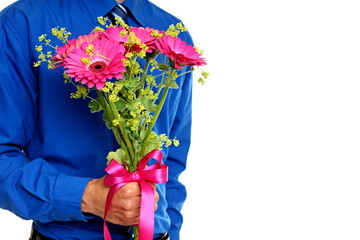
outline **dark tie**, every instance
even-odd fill
[[[107,16],[111,21],[114,25],[115,23],[115,18],[117,17],[121,17],[122,20],[126,23],[127,23],[127,11],[123,5],[117,4],[107,15]]]

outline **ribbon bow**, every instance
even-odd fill
[[[104,180],[104,184],[111,187],[107,197],[104,215],[104,240],[111,240],[111,236],[106,224],[106,218],[114,195],[117,190],[128,183],[133,182],[139,182],[142,194],[140,212],[139,235],[139,240],[148,240],[153,239],[154,223],[154,189],[150,183],[163,183],[168,181],[168,166],[162,164],[162,154],[160,150],[155,149],[142,158],[136,171],[132,173],[127,170],[119,163],[115,160],[112,160],[105,170],[108,174]],[[158,161],[156,163],[146,168],[148,161],[152,158]]]

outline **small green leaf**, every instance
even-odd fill
[[[158,66],[159,70],[160,70],[164,71],[169,69],[170,67],[168,65],[162,64],[158,64]]]
[[[165,85],[164,83],[160,83],[157,87],[159,88],[157,89],[160,89],[166,86]]]
[[[112,129],[112,125],[113,127],[112,123],[112,119],[109,118],[105,112],[104,112],[103,116],[103,120],[108,128],[111,129]]]
[[[93,101],[92,99],[88,105],[90,109],[91,113],[95,113],[100,111],[104,109],[103,108],[96,99],[93,99]]]
[[[143,130],[144,131],[140,131],[140,138],[143,142],[145,139],[146,136],[147,138],[147,131]]]
[[[147,111],[152,112],[156,111],[157,109],[157,105],[148,97],[145,97],[141,98],[141,103],[143,104]]]
[[[148,141],[147,142],[147,143],[145,147],[144,153],[145,155],[155,149],[158,149],[158,143],[157,139],[152,139]]]
[[[139,83],[138,78],[132,77],[130,77],[124,81],[125,87],[129,89],[136,89]]]
[[[127,103],[120,99],[120,100],[114,103],[118,111],[120,111],[124,110],[127,104]]]
[[[109,152],[106,158],[108,162],[106,163],[109,164],[112,159],[113,159],[120,163],[121,164],[125,165],[126,163],[125,156],[125,152],[121,149],[117,149],[116,152]]]
[[[175,81],[171,80],[169,84],[169,88],[176,89],[180,88],[179,87],[177,83]]]

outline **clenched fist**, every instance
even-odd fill
[[[115,224],[127,226],[139,224],[140,209],[141,201],[141,190],[139,185],[136,181],[132,183],[129,183],[118,189],[114,196],[106,219],[107,221]],[[91,180],[88,184],[84,192],[81,206],[83,213],[90,213],[97,216],[103,218],[104,214],[107,196],[110,188],[104,184],[105,175],[103,178]],[[157,202],[159,199],[159,194],[155,191],[155,199],[154,212],[157,208]]]

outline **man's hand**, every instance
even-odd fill
[[[126,226],[135,225],[139,224],[140,209],[141,201],[141,190],[139,184],[135,182],[124,185],[124,186],[117,190],[117,191],[114,195],[106,220],[112,223]],[[82,203],[81,207],[83,212],[92,214],[103,218],[105,209],[107,195],[110,188],[103,183],[105,176],[103,178],[91,180],[88,184],[84,192]],[[157,208],[157,202],[159,199],[159,195],[155,190],[155,203],[154,210],[158,209]]]

